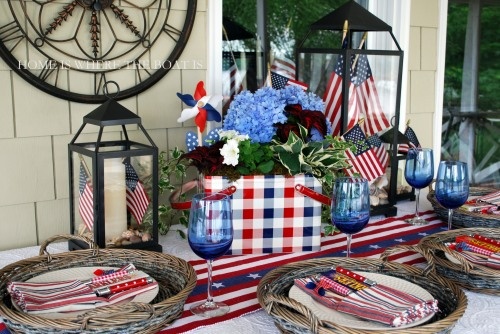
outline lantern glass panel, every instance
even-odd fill
[[[367,51],[353,50],[349,50],[346,54],[351,60],[351,65],[347,68],[351,75],[350,79],[354,84],[353,76],[359,76],[360,81],[355,86],[358,95],[358,99],[366,99],[366,101],[373,103],[380,103],[380,107],[387,119],[391,119],[396,113],[397,100],[400,94],[398,84],[400,74],[399,69],[400,56],[399,51],[395,54],[373,54],[372,50],[367,55]],[[343,49],[335,50],[315,50],[300,52],[298,54],[298,68],[299,66],[298,80],[308,83],[310,90],[320,96],[325,96],[331,78],[336,69],[336,75],[344,73],[342,66],[349,66],[342,63],[342,57],[345,57]],[[353,64],[358,61],[360,57],[366,57],[371,71],[371,77],[365,77],[362,69]],[[362,86],[368,84],[376,90],[372,90],[369,96],[360,96],[363,92],[367,93]],[[354,94],[352,87],[345,96]],[[342,89],[339,85],[340,92]]]
[[[152,209],[157,201],[157,177],[153,177],[158,172],[157,159],[157,148],[129,141],[109,141],[98,143],[83,143],[70,145],[72,172],[72,213],[71,230],[72,234],[86,235],[101,247],[123,247],[135,243],[137,248],[151,248],[143,241],[154,241],[157,248],[157,216]],[[134,233],[135,237],[131,239],[129,233]]]

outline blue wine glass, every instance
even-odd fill
[[[346,177],[340,177],[335,180],[332,199],[331,214],[332,222],[336,228],[347,235],[347,256],[349,259],[351,252],[351,246],[352,234],[359,232],[367,225],[370,217],[370,205],[368,181],[362,178]]]
[[[409,148],[406,158],[405,171],[405,178],[409,185],[415,189],[416,205],[416,212],[414,217],[404,220],[411,225],[424,225],[428,223],[426,220],[421,218],[418,213],[419,203],[419,197],[420,189],[427,187],[432,182],[434,175],[434,167],[433,150],[428,148]]]
[[[211,289],[212,285],[212,264],[213,260],[222,256],[229,250],[233,240],[233,234],[232,215],[230,197],[224,194],[212,194],[201,193],[193,195],[191,206],[188,227],[188,241],[191,248],[195,254],[202,258],[207,260],[208,271],[207,294],[207,301],[192,305],[190,309],[194,314],[209,318],[226,314],[229,310],[229,306],[222,302],[214,302]]]
[[[444,207],[448,209],[448,230],[451,230],[452,226],[452,220],[453,210],[463,205],[467,201],[469,194],[469,184],[467,164],[465,162],[455,161],[441,161],[439,165],[436,180],[435,190],[436,200]]]

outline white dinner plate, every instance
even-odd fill
[[[27,280],[26,282],[38,283],[71,280],[79,279],[84,280],[92,278],[94,276],[94,272],[98,269],[106,270],[115,269],[120,269],[116,267],[75,267],[77,268],[72,268],[50,271]],[[159,289],[158,285],[153,289],[149,290],[114,304],[115,305],[132,302],[148,303],[154,299],[158,293]],[[81,310],[83,311],[63,312],[41,313],[35,315],[42,317],[51,319],[74,318],[90,310]],[[149,276],[149,275],[142,271],[138,270],[133,273],[133,278],[139,278]],[[15,307],[20,311],[22,311],[13,300],[12,301]]]
[[[460,261],[457,258],[450,254],[446,252],[444,254],[447,259],[451,262],[455,264],[457,264],[461,265]]]
[[[317,302],[310,296],[294,285],[289,292],[289,297],[301,303],[312,311],[319,319],[332,322],[345,327],[364,330],[398,330],[418,326],[430,320],[435,315],[433,313],[415,322],[397,327],[393,327],[380,323],[363,319],[352,315],[333,310]],[[429,300],[433,299],[432,295],[424,289],[417,285],[399,278],[370,272],[356,272],[376,282],[404,292],[408,293],[425,300]]]

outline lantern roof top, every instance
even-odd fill
[[[88,114],[83,117],[83,122],[99,126],[111,126],[116,125],[137,124],[141,124],[141,118],[137,115],[114,100],[110,98],[105,102],[101,105]]]
[[[348,28],[352,31],[386,31],[391,32],[393,28],[360,5],[354,1],[349,1],[335,10],[310,25],[310,30],[337,30],[342,31],[346,20],[348,21]]]

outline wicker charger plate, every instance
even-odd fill
[[[169,325],[181,315],[186,299],[196,285],[196,274],[192,266],[185,261],[171,255],[148,251],[127,249],[100,249],[90,240],[84,237],[68,235],[58,235],[47,240],[40,246],[40,255],[10,264],[0,270],[0,317],[12,333],[46,333],[50,332],[69,333],[155,333]],[[151,303],[134,302],[106,307],[97,308],[74,317],[61,319],[50,319],[18,311],[12,304],[6,288],[9,281],[26,281],[50,271],[88,266],[93,267],[120,267],[127,263],[133,263],[137,269],[142,271],[153,277],[160,284],[158,293]],[[67,252],[53,255],[46,253],[46,248],[50,243],[62,239],[76,239],[89,243],[90,249]]]
[[[500,227],[500,215],[487,214],[471,212],[467,212],[460,210],[454,210],[452,217],[452,226],[456,228],[485,227],[485,228],[492,227]],[[427,195],[427,198],[432,205],[437,215],[444,221],[448,221],[448,210],[440,205],[435,196],[435,192],[432,188],[432,183],[429,187],[429,191]],[[498,190],[493,188],[474,187],[470,187],[469,196],[480,196],[488,194]]]
[[[496,228],[465,228],[461,229],[442,232],[424,237],[419,243],[418,248],[429,250],[424,255],[428,260],[431,255],[437,273],[453,281],[460,286],[473,291],[500,296],[500,271],[492,268],[471,263],[461,256],[459,252],[453,251],[444,245],[444,243],[455,241],[455,237],[459,235],[468,235],[479,234],[496,239],[500,239],[500,229]]]
[[[355,258],[333,258],[326,258],[306,260],[288,264],[277,268],[265,275],[257,287],[257,294],[260,305],[272,317],[278,329],[284,333],[341,333],[358,334],[365,333],[378,334],[387,333],[386,329],[378,330],[357,329],[320,319],[308,308],[301,303],[289,297],[289,291],[293,285],[295,278],[304,277],[322,272],[339,265],[355,271],[378,273],[404,279],[423,288],[438,300],[440,311],[426,324],[414,327],[391,331],[391,333],[419,334],[426,333],[446,332],[455,324],[465,311],[467,304],[466,296],[456,284],[432,272],[425,272],[420,269],[407,265],[391,262],[387,262],[377,259]]]
[[[294,286],[290,289],[289,296],[308,307],[313,313],[321,319],[331,321],[343,326],[346,326],[357,329],[390,331],[413,327],[421,325],[429,321],[435,314],[430,314],[420,319],[400,327],[391,327],[385,324],[360,318],[356,316],[333,310],[316,301],[308,294],[296,286]],[[421,287],[403,279],[371,272],[362,272],[358,271],[357,273],[377,282],[377,283],[411,294],[424,300],[432,300],[433,298],[431,294]]]

